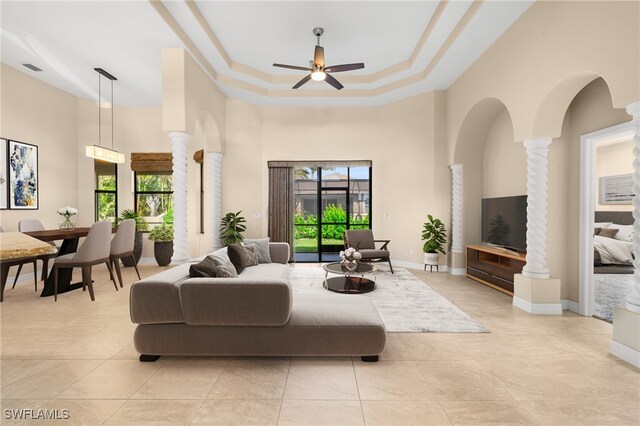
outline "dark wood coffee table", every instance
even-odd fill
[[[327,290],[339,293],[354,294],[358,294],[367,293],[375,290],[376,286],[375,280],[364,277],[364,274],[374,273],[374,279],[376,270],[374,265],[360,262],[354,271],[350,271],[339,263],[336,262],[323,265],[323,269],[325,272],[325,280],[323,285]],[[338,277],[328,277],[328,273],[338,274]]]

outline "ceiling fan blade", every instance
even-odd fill
[[[317,45],[316,47],[315,45],[314,60],[314,64],[319,67],[323,68],[325,64],[324,61],[324,48],[321,46]]]
[[[338,90],[341,90],[344,86],[333,77],[329,74],[327,72],[325,79],[325,81],[331,85]]]
[[[350,64],[335,65],[324,68],[326,72],[341,72],[355,70],[365,68],[364,63],[354,63]]]
[[[311,75],[310,74],[306,76],[292,87],[292,89],[297,89],[306,83],[311,79]]]
[[[275,63],[274,62],[273,66],[282,68],[307,71],[312,71],[312,69],[308,67],[302,67],[298,66]]]

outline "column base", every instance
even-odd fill
[[[464,252],[451,252],[450,260],[451,264],[450,268],[450,273],[453,275],[466,275],[466,258]]]
[[[640,313],[633,312],[620,306],[614,308],[613,336],[611,341],[610,352],[611,354],[640,369]]]
[[[561,287],[560,279],[542,279],[525,277],[521,274],[514,275],[514,290],[513,305],[531,314],[543,314],[562,315]]]

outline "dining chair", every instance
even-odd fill
[[[26,232],[39,231],[46,230],[44,226],[39,220],[35,219],[21,219],[18,224],[18,228],[19,232]],[[55,243],[49,242],[52,246],[56,248],[56,252],[48,254],[38,256],[37,259],[42,261],[42,271],[41,280],[46,281],[48,270],[48,265],[49,259],[56,258],[58,248]],[[20,271],[19,271],[14,280],[13,287],[15,287]]]
[[[91,275],[92,275],[92,266],[105,263],[112,278],[113,274],[109,261],[110,249],[110,235],[112,231],[112,223],[107,221],[101,221],[93,224],[85,240],[75,253],[70,253],[56,257],[53,268],[54,280],[54,300],[57,301],[58,276],[58,269],[67,268],[81,267],[82,271],[82,276],[83,292],[88,287],[91,300],[95,300]],[[114,279],[112,280],[117,291],[119,289]]]
[[[5,271],[8,275],[8,271],[11,266],[18,266],[18,268],[14,281],[12,288],[14,288],[21,271],[24,264],[32,263],[34,271],[34,280],[35,290],[37,293],[37,258],[28,258],[30,259],[10,260],[4,261],[4,267],[7,268]],[[0,233],[5,233],[4,228],[0,224]],[[4,290],[4,281],[2,284]]]
[[[115,269],[121,288],[123,287],[123,282],[120,265],[120,259],[125,258],[130,258],[135,268],[138,278],[141,279],[137,266],[133,252],[134,248],[136,227],[136,221],[133,219],[127,219],[119,223],[117,231],[111,242],[110,254],[109,259],[112,266],[112,270]]]

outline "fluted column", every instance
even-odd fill
[[[174,253],[172,259],[173,262],[183,262],[189,259],[187,225],[188,221],[187,210],[187,147],[190,136],[188,133],[180,132],[170,132],[169,134],[172,144],[173,170],[173,199],[174,221]]]
[[[633,136],[634,148],[633,152],[634,158],[633,164],[634,172],[634,181],[633,190],[634,194],[633,205],[634,228],[633,247],[633,251],[636,255],[633,263],[635,268],[634,277],[631,290],[627,297],[626,308],[631,311],[640,313],[640,256],[638,255],[640,252],[640,101],[631,104],[627,107],[627,111],[632,117],[632,123],[635,135]]]
[[[210,206],[211,210],[211,251],[221,248],[222,246],[219,229],[222,216],[222,203],[221,205],[222,187],[221,183],[222,175],[222,164],[223,154],[219,152],[207,152],[205,164],[207,165],[208,173],[208,179],[211,190]]]
[[[451,240],[452,244],[451,249],[452,253],[463,253],[463,195],[462,191],[463,179],[463,168],[462,164],[455,164],[450,166],[452,174],[452,212],[451,235]]]
[[[523,275],[530,278],[549,278],[549,271],[547,265],[547,203],[548,181],[548,154],[551,138],[524,140],[527,156],[527,226],[526,239],[527,245],[526,264],[523,269]]]

